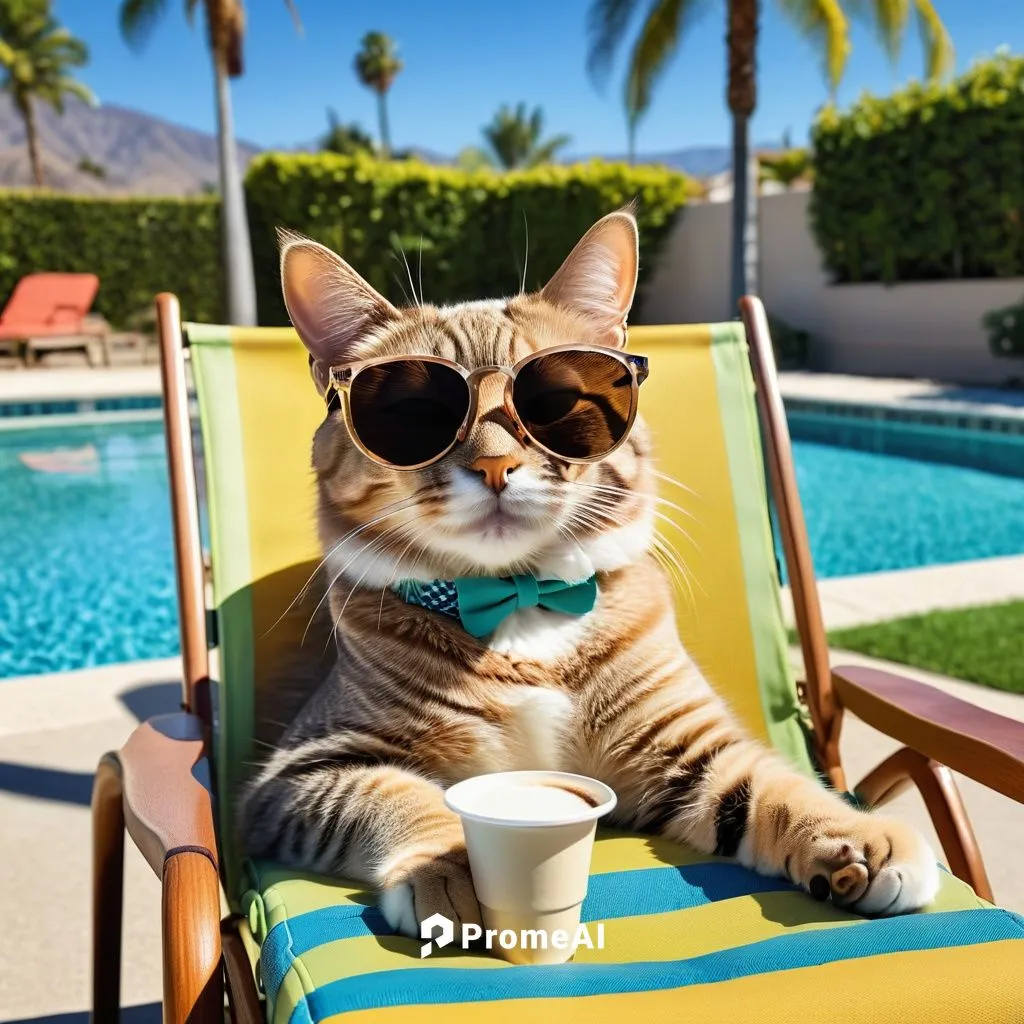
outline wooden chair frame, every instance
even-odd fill
[[[124,831],[128,832],[162,882],[164,981],[163,1014],[167,1024],[223,1020],[226,991],[233,1021],[256,1022],[263,1020],[256,985],[235,921],[221,916],[221,882],[211,794],[195,777],[194,767],[209,754],[211,739],[210,668],[207,643],[204,576],[186,375],[187,348],[183,339],[178,299],[163,293],[156,300],[170,478],[183,667],[182,712],[152,719],[138,727],[120,752],[105,755],[98,766],[93,793],[93,1017],[96,1022],[116,1022],[119,1013]],[[831,666],[766,316],[760,300],[748,296],[739,303],[749,343],[771,495],[779,523],[806,675],[800,691],[811,715],[813,750],[819,764],[837,790],[848,788],[839,755],[840,731],[845,710],[905,745],[871,772],[855,789],[872,805],[883,804],[913,783],[921,791],[953,872],[989,901],[993,898],[980,853],[951,771],[956,770],[1024,804],[1024,724],[990,713],[926,685],[875,669]]]

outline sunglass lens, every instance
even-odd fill
[[[469,388],[463,377],[451,367],[423,360],[409,359],[392,361],[370,366],[360,371],[353,380],[349,397],[349,403],[353,430],[364,447],[384,461],[399,467],[408,467],[427,462],[443,453],[454,441],[469,407]]]
[[[608,453],[623,439],[630,426],[633,398],[632,376],[626,365],[613,355],[587,351],[563,351],[540,356],[526,364],[519,372],[513,386],[513,401],[517,413],[530,434],[549,451],[570,459],[594,459]]]

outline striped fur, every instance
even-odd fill
[[[382,910],[394,926],[415,934],[418,921],[436,912],[467,923],[479,921],[459,820],[444,808],[443,788],[477,773],[528,768],[576,771],[604,780],[618,793],[617,824],[664,834],[704,852],[729,856],[765,874],[787,876],[814,894],[866,913],[903,913],[928,903],[939,885],[935,859],[920,835],[896,821],[858,812],[745,735],[684,650],[676,632],[671,589],[652,553],[654,474],[646,430],[638,421],[627,443],[599,465],[567,465],[519,442],[502,407],[502,384],[496,376],[482,387],[479,414],[467,439],[441,462],[418,473],[397,473],[372,464],[354,447],[337,412],[318,429],[313,447],[330,607],[339,651],[334,671],[301,711],[252,784],[243,803],[242,831],[249,852],[315,871],[363,880],[383,889]],[[293,320],[310,349],[313,375],[322,388],[326,366],[372,353],[438,354],[467,366],[510,365],[527,352],[556,343],[620,342],[636,276],[636,233],[631,215],[621,212],[597,223],[543,293],[503,301],[395,310],[321,246],[289,238],[283,256],[285,292]],[[388,589],[393,580],[519,571],[599,577],[600,598],[592,613],[574,620],[536,609],[516,613],[483,643],[448,618],[405,604]],[[499,497],[469,467],[481,455],[514,457],[517,465]],[[339,302],[357,310],[360,331],[337,329],[347,322]]]

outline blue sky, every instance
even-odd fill
[[[298,0],[306,31],[299,39],[280,0],[250,0],[246,75],[234,84],[236,135],[265,146],[306,144],[325,130],[327,106],[377,132],[374,97],[357,83],[351,61],[364,32],[377,28],[395,37],[407,67],[390,93],[391,135],[396,146],[418,145],[449,154],[480,141],[480,129],[502,102],[543,106],[549,131],[570,133],[575,153],[621,153],[626,146],[617,75],[601,95],[585,74],[587,0],[371,0]],[[182,0],[166,0],[167,12],[142,56],[128,50],[117,28],[118,0],[55,0],[56,15],[89,44],[92,60],[82,76],[105,103],[137,108],[187,126],[212,131],[214,123],[212,78],[201,21],[191,30],[185,21]],[[725,101],[724,0],[707,0],[708,11],[695,21],[637,137],[639,152],[657,152],[693,145],[726,145],[730,137]],[[776,0],[765,0],[759,66],[760,94],[753,135],[760,142],[777,141],[788,128],[796,142],[802,139],[826,92],[815,55],[781,14]],[[956,44],[958,69],[1001,45],[1024,51],[1024,21],[1019,0],[935,0]],[[894,70],[869,31],[856,27],[853,52],[839,98],[845,104],[866,88],[879,94],[920,73],[923,59],[915,30],[908,33],[902,60]]]

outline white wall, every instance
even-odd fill
[[[881,285],[831,285],[821,266],[819,254],[807,223],[808,191],[760,197],[760,293],[770,313],[812,334],[811,367],[827,371],[879,376],[915,376],[966,383],[998,383],[1020,372],[1020,363],[991,356],[980,320],[989,310],[1019,302],[1024,296],[1024,278],[903,284],[892,287]],[[643,299],[642,323],[703,322],[731,319],[729,288],[731,202],[693,204],[686,209],[666,245]]]

